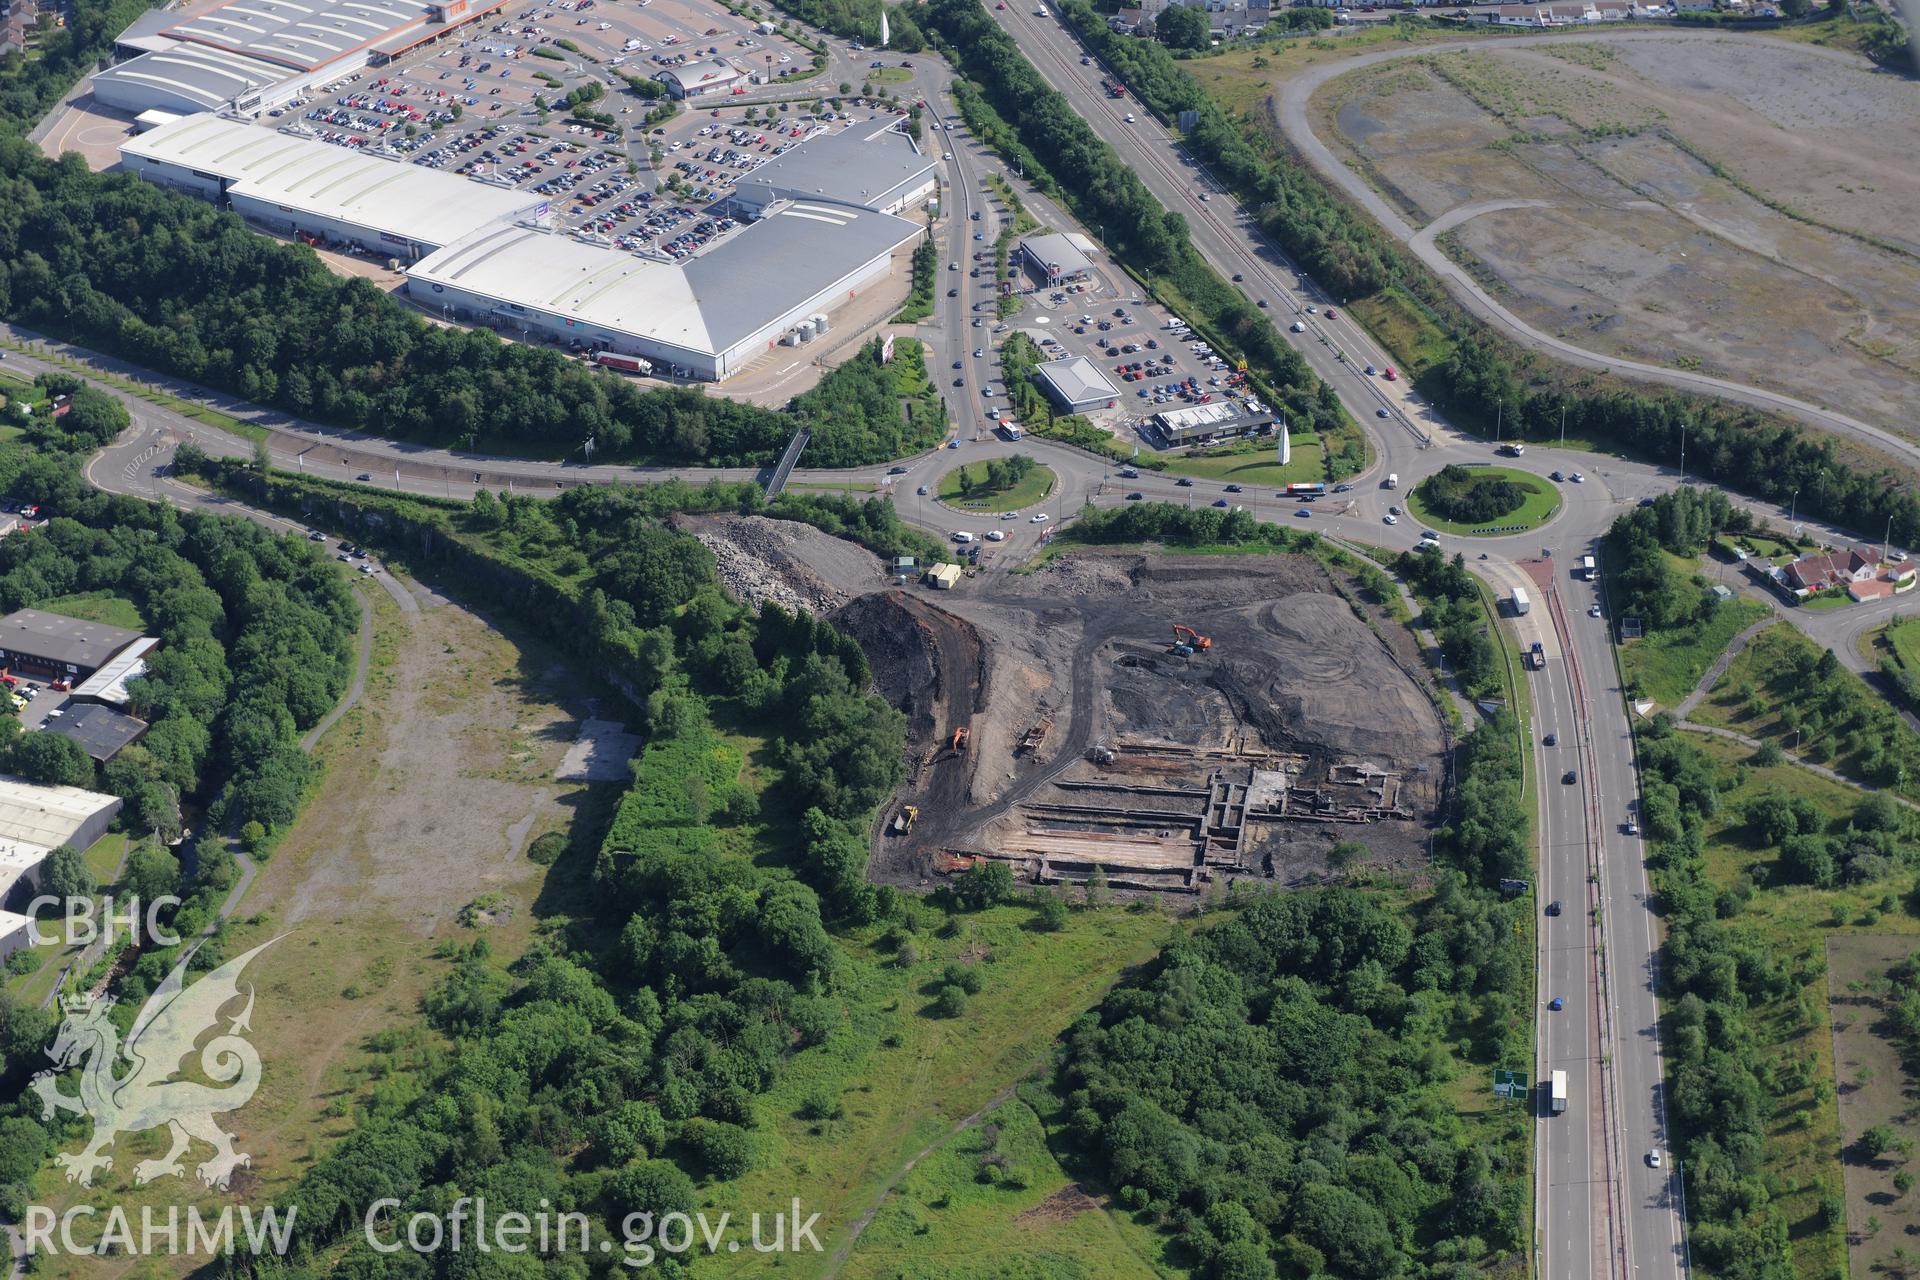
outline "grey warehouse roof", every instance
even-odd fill
[[[140,632],[26,608],[0,619],[0,648],[8,652],[29,654],[49,661],[95,669],[140,637]]]
[[[124,158],[178,166],[227,179],[231,196],[268,202],[293,212],[348,223],[438,247],[537,204],[539,197],[475,183],[461,177],[209,115],[193,115],[129,139],[119,148]]]
[[[44,726],[46,731],[57,733],[74,741],[95,761],[105,762],[141,736],[148,727],[146,722],[98,704],[69,705],[63,717]]]
[[[174,24],[165,32],[181,40],[249,55],[296,70],[312,70],[368,46],[404,28],[424,22],[430,16],[426,5],[410,0],[231,0],[224,4]]]
[[[911,139],[894,130],[891,116],[880,126],[868,121],[839,131],[817,135],[741,178],[736,188],[742,193],[758,192],[762,199],[779,196],[796,199],[820,199],[872,208],[889,194],[924,179],[936,166],[937,160],[917,150]]]
[[[638,335],[697,352],[719,355],[868,263],[924,233],[911,221],[862,209],[798,202],[783,206],[689,259],[667,263],[580,243],[558,235],[518,226],[503,227],[426,257],[409,270],[410,288],[453,287],[577,324]]]
[[[1057,265],[1063,275],[1074,275],[1091,270],[1091,263],[1066,235],[1057,232],[1023,239],[1020,248],[1036,263]]]
[[[287,79],[288,69],[262,59],[225,50],[175,42],[171,47],[142,54],[97,74],[92,82],[161,90],[212,111],[243,94]]]
[[[664,81],[670,79],[679,84],[684,92],[694,92],[716,83],[729,83],[743,78],[745,74],[724,59],[710,58],[669,68],[656,74],[654,79]]]
[[[1075,356],[1041,364],[1036,367],[1036,373],[1054,388],[1060,400],[1070,405],[1076,405],[1117,398],[1118,389],[1084,356]]]

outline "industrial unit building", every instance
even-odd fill
[[[866,121],[838,131],[818,134],[740,178],[729,203],[742,217],[757,218],[779,201],[795,200],[844,205],[895,214],[925,199],[935,189],[937,160],[925,153],[890,118],[882,122]]]
[[[31,919],[24,915],[0,909],[0,960],[4,960],[15,951],[26,949],[31,943]]]
[[[123,802],[117,797],[73,787],[37,784],[11,775],[0,775],[0,841],[43,847],[50,850],[65,845],[83,851],[107,833]]]
[[[681,377],[714,380],[728,377],[791,333],[817,334],[828,310],[887,273],[892,253],[923,235],[924,229],[904,219],[853,207],[794,202],[769,208],[766,216],[679,261],[657,260],[605,250],[521,224],[491,228],[416,264],[408,273],[408,294],[425,307],[560,341],[649,359]]]
[[[69,679],[77,682],[91,675],[142,638],[139,632],[27,608],[0,619],[0,664],[15,672],[45,679]]]
[[[411,262],[492,222],[522,214],[534,218],[545,210],[544,198],[475,183],[463,178],[202,113],[159,126],[126,141],[119,150],[126,167],[152,183],[194,193],[271,230],[357,246]]]
[[[1039,364],[1035,370],[1043,389],[1053,403],[1065,412],[1074,413],[1112,407],[1118,396],[1118,390],[1089,359],[1081,355]]]
[[[69,699],[74,702],[93,703],[116,708],[125,708],[131,701],[127,688],[128,682],[145,673],[147,655],[160,644],[159,640],[151,637],[141,637],[99,668],[94,674],[74,686]]]
[[[42,731],[57,733],[74,741],[96,762],[105,763],[144,734],[149,727],[147,722],[97,704],[68,705],[61,719],[44,724]]]
[[[152,109],[184,113],[231,110],[250,115],[278,105],[316,85],[389,60],[501,8],[505,0],[229,0],[194,13],[158,9],[144,14],[116,38],[116,64],[92,77],[94,102],[137,115]]]
[[[39,889],[42,867],[52,850],[44,846],[0,839],[0,909],[24,910]]]
[[[1260,432],[1274,425],[1278,419],[1273,412],[1250,407],[1254,402],[1240,402],[1229,399],[1159,412],[1152,417],[1152,427],[1167,446],[1189,445]],[[1283,452],[1289,455],[1288,442],[1283,439],[1281,445]],[[1290,459],[1283,455],[1282,462]]]
[[[1050,233],[1023,239],[1019,245],[1021,261],[1030,275],[1041,285],[1056,285],[1086,278],[1092,271],[1091,261],[1074,238],[1062,233]]]
[[[747,74],[723,58],[710,58],[669,68],[655,74],[652,78],[665,86],[669,95],[676,99],[691,99],[731,93],[746,86],[750,82]]]

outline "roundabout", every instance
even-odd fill
[[[1021,510],[1045,500],[1059,484],[1055,471],[1025,455],[1015,455],[1008,458],[995,458],[956,466],[940,476],[935,493],[941,503],[959,512],[967,514],[997,514]]]
[[[1454,463],[1418,482],[1407,495],[1407,510],[1414,519],[1440,532],[1467,537],[1501,537],[1528,532],[1549,522],[1564,506],[1557,486],[1546,478],[1514,468],[1493,466],[1463,466]]]

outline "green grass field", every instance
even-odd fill
[[[76,619],[134,630],[145,630],[146,623],[135,605],[129,600],[106,591],[92,591],[61,596],[40,603],[37,607],[45,611]]]
[[[1882,635],[1899,662],[1910,671],[1920,672],[1920,619],[1908,618],[1891,623],[1883,630]]]
[[[1051,469],[1036,465],[1020,481],[1009,488],[992,491],[976,488],[970,495],[962,491],[962,476],[966,477],[976,485],[984,485],[987,463],[977,462],[954,468],[941,476],[935,492],[940,500],[962,511],[992,513],[1020,510],[1039,502],[1051,492],[1058,478]]]
[[[1794,765],[1755,767],[1747,748],[1706,734],[1687,734],[1687,741],[1715,764],[1722,778],[1719,811],[1706,828],[1705,877],[1716,889],[1730,889],[1751,879],[1763,885],[1726,925],[1759,940],[1776,956],[1824,957],[1825,938],[1833,932],[1920,934],[1920,919],[1905,910],[1884,910],[1884,898],[1907,887],[1890,881],[1825,891],[1798,884],[1766,885],[1767,871],[1778,850],[1762,845],[1743,817],[1747,803],[1770,786],[1815,802],[1831,820],[1847,821],[1864,797],[1858,789],[1833,782]],[[1778,1093],[1775,1118],[1763,1152],[1774,1201],[1791,1227],[1796,1272],[1810,1280],[1846,1274],[1846,1246],[1841,1230],[1821,1227],[1818,1209],[1822,1195],[1841,1192],[1839,1117],[1829,1089],[1834,1085],[1833,1048],[1825,980],[1817,978],[1794,995],[1755,1005],[1746,1022],[1777,1067],[1812,1062],[1811,1080],[1804,1086]]]
[[[918,956],[904,968],[878,945],[879,930],[838,940],[846,962],[834,993],[845,1019],[823,1047],[796,1056],[777,1086],[758,1102],[760,1151],[754,1169],[737,1181],[705,1187],[711,1207],[743,1214],[800,1198],[809,1210],[823,1213],[819,1233],[828,1253],[730,1258],[729,1275],[821,1276],[857,1221],[875,1209],[914,1157],[955,1137],[963,1146],[972,1139],[955,1129],[1010,1086],[1047,1066],[1057,1037],[1132,967],[1148,961],[1180,926],[1156,910],[1076,910],[1061,933],[1033,931],[1029,907],[1007,906],[959,918],[959,933],[947,939],[926,928],[911,939]],[[929,1017],[930,985],[948,963],[972,964],[984,974],[984,986],[961,1018]],[[1048,1250],[1037,1245],[1026,1269],[990,1273],[1039,1277],[1061,1273],[1043,1265]],[[838,1118],[801,1119],[802,1105],[821,1102],[841,1108]],[[853,1270],[854,1275],[927,1275],[901,1256],[899,1270]],[[921,1246],[963,1250],[968,1242],[943,1231]],[[886,1256],[891,1236],[884,1228],[877,1240]]]
[[[987,1114],[983,1120],[920,1162],[873,1219],[842,1274],[853,1280],[891,1280],[904,1275],[920,1280],[972,1280],[985,1275],[1073,1276],[1094,1280],[1147,1280],[1167,1273],[1160,1264],[1166,1240],[1109,1205],[1096,1189],[1083,1189],[1062,1170],[1047,1142],[1050,1126],[1036,1106],[1057,1126],[1059,1103],[1042,1089],[1030,1087]]]
[[[1275,487],[1289,483],[1310,483],[1323,481],[1325,477],[1322,446],[1316,436],[1295,436],[1292,444],[1291,461],[1283,466],[1276,461],[1276,450],[1264,447],[1259,452],[1202,457],[1183,456],[1168,459],[1166,473],[1210,480]]]
[[[1739,599],[1723,602],[1703,628],[1651,633],[1639,639],[1621,642],[1621,658],[1628,680],[1663,707],[1671,708],[1687,697],[1734,636],[1768,612],[1765,604]]]
[[[1537,527],[1558,512],[1561,504],[1558,490],[1551,482],[1523,471],[1501,467],[1473,468],[1476,477],[1502,477],[1513,481],[1526,491],[1526,498],[1518,509],[1484,524],[1467,524],[1446,520],[1432,513],[1421,498],[1418,483],[1407,494],[1407,509],[1418,521],[1437,530],[1457,535],[1474,536],[1476,532],[1497,530],[1503,534]]]

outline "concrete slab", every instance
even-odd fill
[[[631,779],[627,763],[637,752],[641,744],[640,737],[625,732],[620,722],[589,719],[583,722],[577,739],[567,752],[556,772],[556,779],[563,781],[613,782],[625,783]]]

